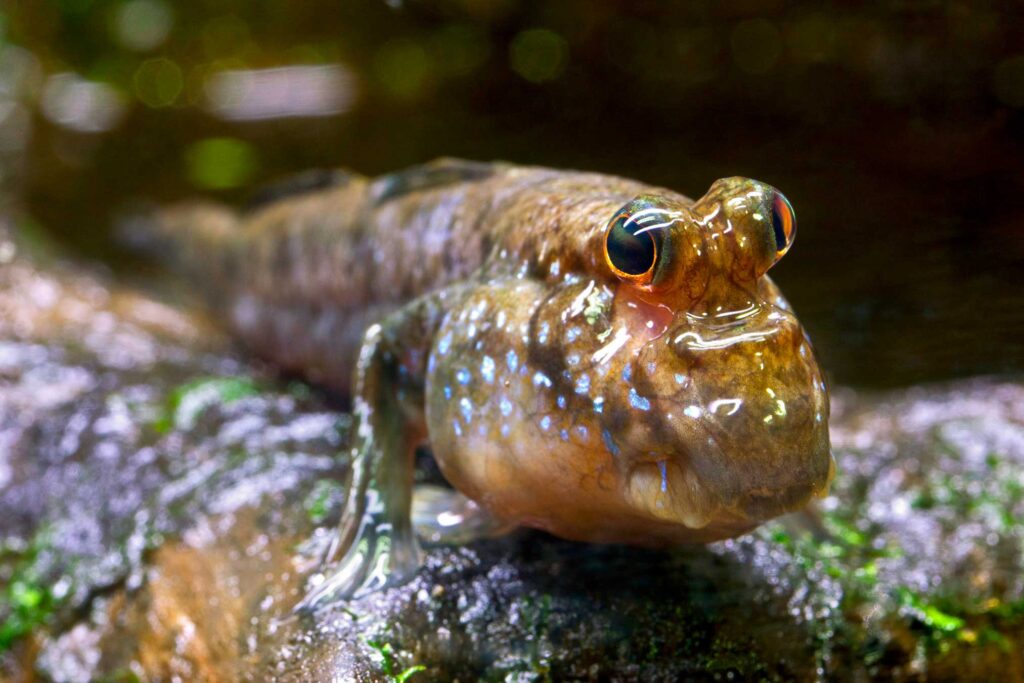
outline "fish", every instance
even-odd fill
[[[829,393],[810,339],[768,271],[792,248],[796,233],[795,211],[785,195],[768,184],[742,177],[720,178],[697,201],[671,190],[612,175],[453,159],[438,160],[373,179],[345,171],[311,172],[263,193],[241,210],[208,201],[184,202],[159,211],[152,230],[164,253],[204,289],[229,329],[255,354],[349,396],[354,423],[343,515],[317,582],[297,607],[308,610],[405,582],[421,564],[423,543],[460,543],[526,526],[577,541],[659,547],[731,539],[826,495],[835,471],[828,433]],[[414,486],[415,450],[426,443],[451,488]]]

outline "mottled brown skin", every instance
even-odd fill
[[[781,255],[772,231],[773,188],[745,178],[721,179],[697,203],[670,191],[611,176],[445,160],[373,181],[354,176],[335,186],[272,202],[238,219],[224,208],[191,206],[167,212],[163,224],[169,234],[187,234],[185,260],[211,280],[235,330],[254,349],[277,362],[338,387],[349,388],[359,425],[348,506],[331,560],[340,560],[305,605],[378,587],[407,577],[419,562],[410,517],[412,449],[426,439],[449,483],[473,502],[476,518],[459,521],[488,529],[527,524],[571,539],[655,545],[710,541],[741,534],[774,515],[798,509],[827,490],[832,473],[825,385],[806,336],[783,297],[765,273]],[[637,196],[646,196],[663,218],[657,260],[648,275],[638,278],[617,275],[604,248],[611,218]]]

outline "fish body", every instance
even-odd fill
[[[436,539],[471,537],[524,524],[575,540],[653,545],[712,541],[742,534],[773,516],[798,509],[827,491],[834,469],[828,438],[828,395],[810,343],[789,305],[766,273],[791,245],[796,221],[789,203],[775,188],[742,177],[718,180],[700,200],[615,176],[498,164],[441,160],[375,180],[341,173],[308,183],[239,214],[214,205],[185,205],[163,212],[160,229],[180,246],[183,262],[213,290],[230,326],[256,353],[350,394],[357,423],[350,494],[325,581],[308,596],[305,606],[399,582],[418,566],[418,547],[413,528],[412,451],[426,441],[455,493],[433,497],[418,530]]]

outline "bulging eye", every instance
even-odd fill
[[[772,210],[772,220],[776,253],[776,260],[782,257],[792,245],[796,235],[796,220],[795,213],[788,199],[780,192],[776,190],[773,195]]]
[[[624,206],[609,223],[605,241],[605,256],[607,264],[617,276],[625,280],[647,284],[652,279],[666,222],[667,211],[651,206],[649,201],[638,199]]]

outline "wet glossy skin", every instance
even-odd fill
[[[413,447],[427,440],[447,480],[472,502],[450,508],[475,510],[476,521],[450,513],[451,525],[486,531],[526,524],[572,539],[654,545],[709,541],[741,534],[775,515],[798,509],[827,490],[832,474],[826,389],[806,335],[783,297],[765,273],[791,245],[788,203],[771,187],[742,177],[720,180],[697,202],[667,190],[609,176],[453,161],[441,161],[373,181],[350,176],[327,187],[274,201],[240,218],[218,207],[184,207],[165,214],[167,232],[186,236],[184,260],[214,285],[233,327],[254,349],[281,364],[350,391],[358,426],[353,452],[353,484],[332,559],[338,563],[305,604],[362,592],[402,579],[416,569],[418,554],[410,520]],[[643,246],[622,261],[621,247],[608,241],[609,229],[622,216]]]
[[[805,334],[780,292],[763,273],[774,257],[761,254],[771,221],[752,218],[772,190],[752,180],[720,180],[697,205],[666,192],[660,205],[674,216],[665,238],[674,253],[662,255],[658,285],[645,287],[616,277],[600,259],[607,221],[580,221],[561,238],[541,241],[540,278],[527,277],[528,268],[512,266],[530,241],[516,230],[485,266],[497,272],[447,317],[432,348],[427,390],[427,416],[432,445],[446,476],[459,489],[502,518],[580,540],[648,543],[713,540],[742,533],[768,518],[800,507],[827,488],[831,466],[827,431],[828,405],[823,381]],[[612,217],[622,201],[602,198],[578,209],[586,215]]]

